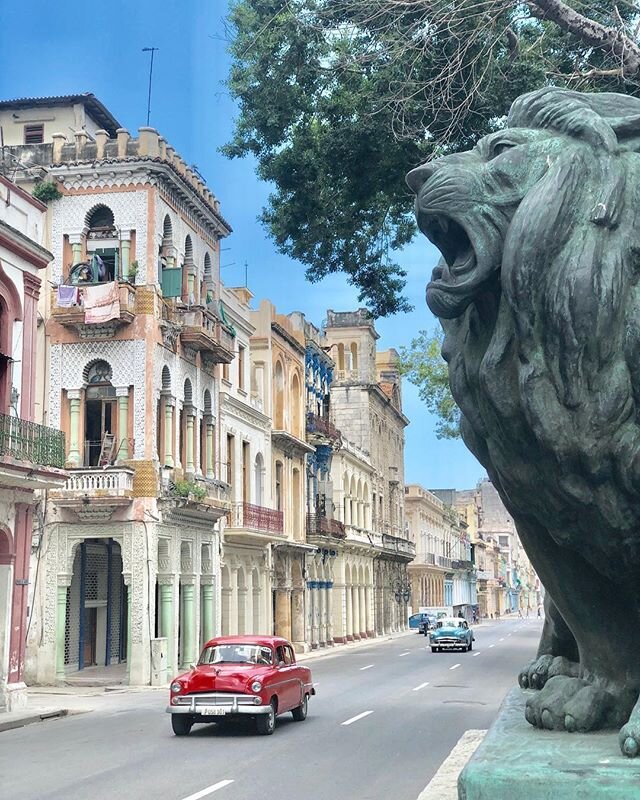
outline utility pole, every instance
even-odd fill
[[[147,120],[146,125],[149,126],[150,116],[151,93],[152,89],[152,76],[154,56],[155,51],[160,49],[156,47],[146,47],[142,48],[142,52],[151,52],[150,66],[149,77],[148,96],[147,115]]]

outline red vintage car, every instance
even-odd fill
[[[274,732],[276,716],[290,711],[297,722],[306,719],[309,696],[315,693],[310,669],[297,663],[292,645],[282,637],[239,635],[212,638],[204,647],[198,662],[191,670],[176,677],[170,685],[170,700],[166,710],[171,716],[173,732],[179,736],[187,735],[194,723],[207,723],[246,715],[255,719],[257,733],[268,736]]]

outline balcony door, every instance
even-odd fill
[[[115,396],[115,388],[110,385],[92,386],[87,388],[85,402],[85,466],[98,467],[104,443],[109,447],[109,439],[108,434],[115,436],[115,447],[113,447],[113,456],[117,450],[117,400]],[[102,457],[111,460],[109,452]]]

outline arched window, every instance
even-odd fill
[[[9,411],[11,379],[11,360],[13,353],[13,322],[22,318],[20,299],[12,280],[5,278],[0,264],[0,413],[5,414]]]
[[[275,366],[274,379],[275,401],[275,413],[274,418],[276,430],[284,430],[284,373],[282,363],[278,360]]]
[[[189,378],[186,378],[184,385],[184,405],[193,405],[193,397],[192,386],[191,382]]]
[[[112,367],[104,360],[95,360],[87,364],[83,372],[84,381],[87,386],[85,393],[84,446],[84,466],[103,466],[114,462],[119,448],[119,440],[127,438],[127,431],[118,431],[117,400],[112,382]]]
[[[185,263],[193,264],[193,246],[191,236],[187,235],[185,239]]]
[[[163,392],[171,393],[171,376],[170,372],[169,367],[165,365],[162,370],[162,388]]]
[[[262,454],[258,453],[255,458],[254,471],[255,493],[255,504],[259,506],[264,506],[264,460]]]
[[[358,347],[356,342],[352,342],[350,346],[351,360],[351,370],[358,370]]]
[[[291,389],[292,419],[292,431],[295,436],[301,437],[301,421],[302,401],[298,374],[297,372],[293,374]]]
[[[340,343],[338,346],[338,370],[345,370],[345,359],[344,357],[345,353],[344,344]]]
[[[85,219],[85,224],[88,229],[87,238],[87,261],[75,266],[70,274],[71,283],[93,283],[115,281],[119,276],[120,252],[120,242],[112,210],[104,204],[99,204],[89,211]]]
[[[275,465],[275,500],[276,510],[281,511],[283,510],[283,500],[284,496],[283,493],[284,489],[283,484],[283,462],[277,461]]]

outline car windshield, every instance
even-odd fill
[[[273,662],[273,654],[271,648],[264,646],[248,643],[236,643],[232,644],[221,644],[205,648],[202,653],[198,663],[202,665],[218,664],[223,663],[232,663],[264,665],[271,665]]]
[[[437,624],[439,628],[446,627],[444,628],[457,627],[463,627],[463,619],[440,619]]]

